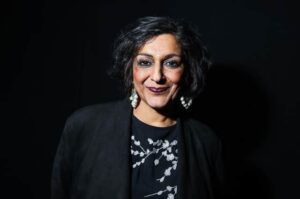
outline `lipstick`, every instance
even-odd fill
[[[150,91],[156,94],[161,94],[168,90],[170,88],[168,87],[147,87]]]

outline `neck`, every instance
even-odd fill
[[[136,109],[133,110],[133,112],[134,116],[143,122],[150,125],[158,127],[167,127],[176,124],[176,119],[170,110],[170,108],[166,108],[161,110],[157,110],[152,108],[145,104],[146,103],[141,102]]]

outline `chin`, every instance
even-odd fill
[[[161,110],[165,107],[167,106],[165,105],[150,105],[150,107],[156,110]]]
[[[167,107],[168,103],[169,105],[169,100],[151,100],[152,101],[148,101],[147,105],[148,104],[151,108],[159,110],[164,108]]]

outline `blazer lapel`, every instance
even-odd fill
[[[114,158],[114,164],[115,176],[111,176],[116,179],[111,183],[115,183],[111,186],[116,187],[119,189],[114,191],[116,192],[111,194],[117,196],[113,198],[120,199],[128,199],[130,196],[131,184],[130,149],[130,133],[131,119],[132,109],[128,100],[123,100],[114,107],[113,107],[115,115],[112,119],[114,122],[111,131],[114,135],[113,143],[114,147],[112,153],[116,155],[116,158]]]
[[[212,192],[212,188],[209,182],[209,170],[206,165],[207,165],[205,158],[205,151],[200,140],[195,140],[196,138],[191,136],[193,130],[189,124],[183,119],[179,120],[180,130],[178,134],[179,153],[178,168],[178,198],[183,199],[196,199],[200,198],[204,199],[213,198]]]
[[[178,119],[177,122],[179,128],[176,128],[179,130],[178,135],[178,145],[179,149],[178,166],[177,170],[178,172],[178,198],[182,198],[180,199],[186,198],[186,184],[187,186],[186,179],[186,157],[187,157],[186,154],[184,136],[184,126],[182,121],[180,120],[182,119]]]

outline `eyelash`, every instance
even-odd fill
[[[151,66],[152,65],[152,61],[146,60],[140,60],[137,62],[139,66],[146,67]]]
[[[172,68],[176,68],[180,66],[182,64],[178,61],[172,60],[166,60],[168,61],[164,61],[163,64],[164,66]],[[140,60],[136,63],[140,66],[143,67],[149,67],[153,64],[152,61],[146,60]]]
[[[172,60],[168,61],[165,61],[164,64],[165,65],[168,67],[172,68],[176,68],[180,66],[182,64],[178,61]]]

